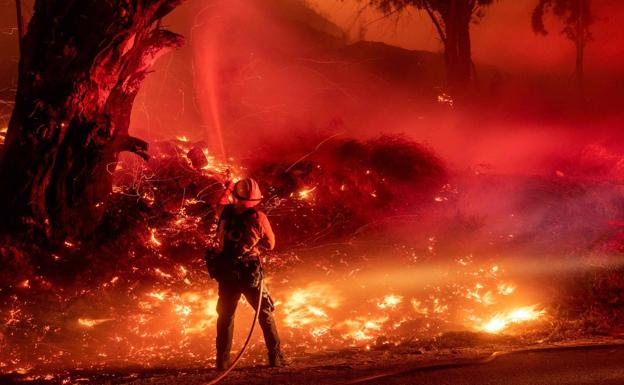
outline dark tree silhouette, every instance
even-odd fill
[[[463,88],[472,80],[472,66],[470,28],[471,22],[478,20],[484,16],[484,8],[492,4],[494,0],[369,0],[370,4],[387,13],[400,11],[408,7],[414,7],[427,13],[436,29],[443,44],[448,86],[452,88]]]
[[[563,21],[564,25],[562,33],[575,44],[576,50],[576,77],[579,88],[582,94],[583,88],[585,47],[587,43],[592,37],[590,28],[594,21],[591,8],[591,0],[539,0],[533,12],[532,19],[532,25],[533,29],[537,34],[546,35],[548,32],[544,23],[544,17],[550,10],[557,17]]]
[[[111,171],[120,151],[131,151],[147,159],[147,142],[127,135],[133,101],[141,83],[155,59],[169,48],[181,45],[184,40],[181,36],[160,28],[160,20],[182,1],[180,0],[36,0],[34,12],[21,43],[18,84],[14,109],[10,121],[0,164],[0,223],[4,229],[25,226],[34,227],[48,236],[78,236],[86,234],[97,225],[103,213],[112,186]]]

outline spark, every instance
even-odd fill
[[[452,97],[449,94],[443,93],[439,95],[438,95],[437,99],[438,103],[443,104],[445,104],[452,108],[454,105],[454,101]]]
[[[310,198],[311,197],[311,193],[315,191],[318,186],[315,186],[311,188],[306,188],[302,189],[297,192],[297,197],[302,200],[305,200]]]

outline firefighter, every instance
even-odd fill
[[[263,273],[260,261],[261,250],[272,250],[275,245],[275,237],[270,224],[265,214],[256,207],[263,197],[256,181],[248,177],[235,183],[228,183],[220,203],[222,208],[218,228],[218,247],[213,253],[212,259],[207,256],[207,261],[210,274],[219,283],[217,310],[218,315],[216,344],[217,352],[216,362],[217,370],[223,370],[229,367],[236,307],[242,294],[259,314],[258,319],[268,351],[269,367],[285,366],[286,362],[280,348],[280,342],[273,314],[273,302],[266,289],[261,290],[260,282]],[[260,308],[256,309],[260,295],[263,297]]]

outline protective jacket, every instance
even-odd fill
[[[269,222],[265,214],[254,207],[246,209],[243,211],[237,211],[236,207],[230,204],[225,206],[222,212],[219,222],[218,235],[221,242],[222,253],[227,257],[248,259],[257,258],[261,253],[261,248],[272,250],[275,245],[275,237]]]
[[[215,250],[209,250],[206,256],[206,260],[210,276],[220,282],[237,282],[251,286],[257,286],[262,275],[259,257],[263,249],[272,249],[275,245],[275,237],[268,220],[265,214],[255,208],[250,208],[242,210],[233,205],[226,205],[223,210],[219,219],[218,232],[219,247]]]

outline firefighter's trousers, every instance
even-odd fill
[[[216,344],[217,350],[217,361],[228,362],[232,344],[235,312],[241,295],[244,295],[247,302],[253,306],[255,311],[258,304],[260,292],[260,287],[256,287],[240,282],[219,282],[217,310],[218,315]],[[270,357],[280,353],[280,342],[273,314],[274,306],[268,293],[265,288],[262,293],[263,297],[258,319]]]

